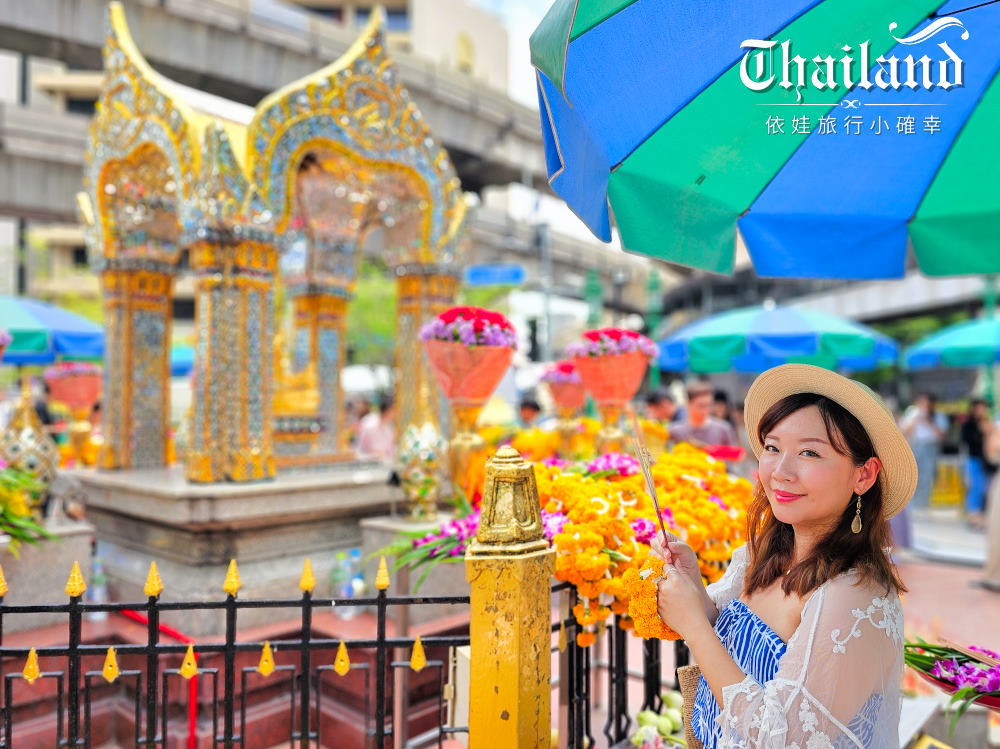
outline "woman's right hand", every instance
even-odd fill
[[[690,546],[675,536],[668,534],[666,544],[662,533],[658,532],[654,536],[650,544],[651,552],[668,564],[672,564],[675,568],[699,587],[703,587],[703,582],[696,555]]]

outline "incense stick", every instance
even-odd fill
[[[633,409],[629,409],[633,424],[634,433],[633,440],[634,449],[642,471],[646,485],[647,491],[651,497],[664,540],[665,546],[669,543],[669,539],[658,502],[656,489],[649,461],[649,453],[645,445],[640,423],[636,413]]]
[[[949,647],[975,660],[992,667],[1000,665],[1000,660],[995,659],[984,653],[978,652],[957,644],[946,638],[940,638],[942,645]]]

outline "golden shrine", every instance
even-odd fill
[[[450,305],[456,290],[465,214],[465,198],[447,152],[434,139],[399,78],[384,45],[382,13],[377,12],[352,47],[337,62],[266,97],[256,108],[224,107],[160,76],[145,61],[131,38],[120,3],[109,6],[103,89],[90,130],[84,191],[78,196],[91,256],[101,279],[105,306],[104,447],[98,464],[105,469],[158,467],[167,464],[171,298],[175,278],[189,269],[195,278],[196,328],[189,448],[184,458],[189,481],[250,481],[273,477],[276,468],[330,465],[346,458],[339,377],[344,361],[344,325],[355,285],[360,251],[371,231],[381,231],[384,259],[397,278],[397,424],[447,419],[447,408],[423,356],[417,334],[422,323]],[[291,302],[290,331],[278,337],[274,292],[281,282]]]

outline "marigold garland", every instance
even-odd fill
[[[610,616],[619,615],[622,629],[635,629],[637,636],[677,639],[657,615],[653,578],[660,574],[657,560],[650,558],[650,543],[660,526],[640,472],[633,470],[635,461],[631,456],[609,454],[587,461],[567,461],[545,456],[551,452],[545,431],[527,430],[514,436],[515,447],[537,461],[534,467],[546,536],[556,550],[555,578],[573,583],[580,600],[572,611],[581,629],[577,642],[589,644]],[[683,442],[658,456],[651,468],[664,525],[694,549],[704,581],[710,584],[722,576],[734,550],[745,542],[746,510],[753,498],[750,481],[728,475],[724,463]],[[464,488],[473,505],[478,504],[485,478],[485,458],[492,451],[488,448],[474,460]],[[646,568],[656,572],[643,580],[638,574]]]
[[[635,634],[646,639],[654,638],[672,640],[680,639],[679,635],[662,621],[658,613],[657,598],[657,579],[663,574],[663,561],[651,556],[639,570],[632,568],[626,571],[624,580],[629,598],[628,612],[634,626]]]
[[[645,624],[635,620],[637,635],[677,639],[672,633],[658,629],[653,582],[637,578],[644,565],[657,563],[649,558],[649,543],[658,529],[653,505],[640,475],[630,473],[628,458],[609,455],[587,464],[560,463],[536,464],[535,471],[541,504],[548,517],[565,516],[566,524],[552,539],[557,552],[555,577],[573,583],[582,602],[573,610],[579,625],[588,628],[614,614],[632,616],[635,591],[642,590],[644,601],[637,611],[650,607]],[[747,507],[753,495],[750,482],[727,475],[725,464],[684,443],[661,455],[653,466],[653,475],[665,525],[689,544],[698,556],[700,570],[706,582],[714,582],[722,575],[734,549],[743,543]]]

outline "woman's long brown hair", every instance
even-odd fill
[[[780,578],[786,596],[793,593],[804,597],[828,580],[853,568],[859,573],[861,583],[872,582],[899,593],[906,590],[886,550],[892,543],[891,530],[883,514],[882,475],[881,471],[874,485],[861,496],[862,531],[856,535],[850,528],[856,511],[856,502],[850,502],[836,525],[816,545],[808,557],[792,568],[794,533],[791,525],[778,521],[773,514],[762,485],[758,479],[754,498],[748,510],[749,565],[744,584],[746,594],[765,589]],[[761,443],[777,424],[796,411],[811,406],[818,408],[825,424],[830,443],[837,452],[850,458],[855,466],[862,466],[870,457],[876,457],[872,441],[858,419],[837,403],[819,394],[805,393],[789,396],[777,402],[763,415],[758,426],[758,433]]]

